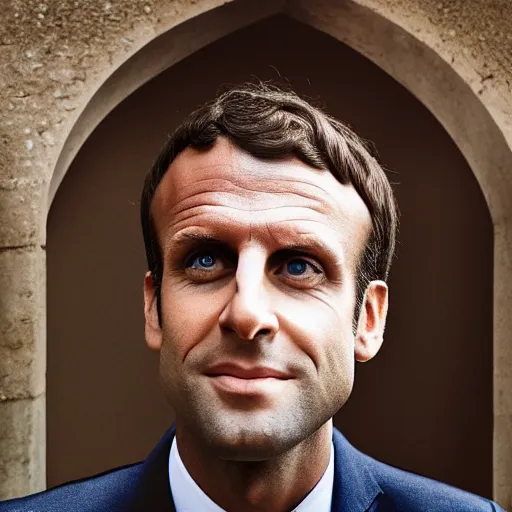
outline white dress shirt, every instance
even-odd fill
[[[208,497],[192,478],[184,465],[179,453],[176,439],[176,435],[172,442],[169,459],[169,472],[170,486],[176,510],[176,512],[226,512]],[[294,512],[330,512],[331,506],[334,477],[334,447],[331,442],[330,460],[326,470],[321,479],[313,489],[305,498],[294,510]]]

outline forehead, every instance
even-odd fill
[[[178,232],[194,226],[203,228],[224,226],[228,230],[232,227],[250,226],[252,234],[257,234],[258,226],[264,225],[266,231],[272,230],[276,231],[285,226],[294,230],[333,238],[339,235],[339,240],[355,246],[364,245],[371,228],[371,219],[366,205],[351,185],[343,185],[327,170],[318,170],[293,157],[277,160],[259,159],[241,150],[223,138],[219,138],[213,147],[206,150],[187,148],[174,160],[158,186],[152,204],[151,213],[161,243]]]

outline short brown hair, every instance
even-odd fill
[[[350,128],[292,92],[267,84],[260,83],[232,87],[192,113],[172,134],[146,177],[141,198],[141,220],[148,266],[151,273],[156,292],[158,313],[160,318],[160,290],[163,268],[162,256],[151,215],[151,203],[160,181],[177,155],[187,147],[204,148],[211,147],[219,136],[225,137],[238,147],[256,157],[266,159],[277,159],[293,155],[314,168],[327,169],[343,184],[351,183],[365,203],[370,213],[373,227],[358,267],[356,298],[356,316],[359,311],[367,284],[373,280],[387,280],[393,256],[398,223],[398,212],[392,189],[385,173],[372,154],[370,148]]]

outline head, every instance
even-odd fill
[[[397,224],[396,204],[386,175],[361,139],[346,126],[294,94],[264,85],[252,85],[229,90],[190,115],[169,139],[146,179],[141,202],[141,217],[149,270],[145,278],[146,341],[151,348],[160,352],[160,371],[164,389],[176,413],[176,423],[216,450],[221,457],[244,460],[258,460],[282,453],[309,437],[332,417],[347,400],[353,387],[355,362],[371,359],[381,347],[388,304],[387,278],[393,254]],[[250,381],[232,376],[240,371],[247,377],[252,371],[274,376]]]

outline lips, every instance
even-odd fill
[[[228,376],[235,377],[239,379],[260,379],[271,378],[285,380],[292,378],[290,374],[268,367],[246,367],[231,363],[225,363],[223,364],[216,365],[205,372],[207,376]]]
[[[234,397],[243,397],[244,401],[247,397],[252,397],[251,400],[256,399],[267,399],[271,396],[282,396],[284,389],[293,378],[290,374],[271,367],[259,366],[250,367],[236,363],[229,362],[215,365],[208,369],[205,374],[209,379],[211,383],[223,396]]]

